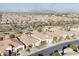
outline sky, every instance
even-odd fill
[[[20,11],[27,12],[39,12],[37,11],[41,12],[48,11],[53,11],[62,12],[71,11],[69,12],[73,11],[76,12],[74,11],[78,12],[77,11],[79,12],[79,3],[0,3],[0,11],[4,11],[4,12],[8,11],[11,12],[9,11],[13,12],[12,11],[16,12]]]

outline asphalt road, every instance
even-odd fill
[[[74,39],[72,40],[70,40],[63,42],[58,43],[50,46],[44,49],[39,49],[39,51],[34,52],[36,53],[31,53],[30,56],[38,56],[38,54],[42,54],[46,56],[49,56],[50,53],[56,50],[59,50],[60,51],[64,46],[68,46],[70,44],[75,44],[79,45],[79,40],[77,39],[78,40]]]

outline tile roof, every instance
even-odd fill
[[[10,43],[11,44],[15,47],[13,48],[15,48],[21,45],[22,44],[18,41],[17,40],[15,37],[14,39],[10,40],[12,39],[6,39],[2,41],[0,41],[0,53],[5,51],[7,47],[8,49]],[[12,42],[12,40],[13,40],[13,41]]]
[[[27,45],[34,44],[39,41],[39,40],[31,36],[29,36],[26,34],[22,34],[19,38],[21,41]]]

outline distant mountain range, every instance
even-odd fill
[[[71,11],[75,12],[79,12],[79,6],[78,8],[79,4],[79,3],[0,3],[0,11],[2,11],[7,12],[5,11],[9,12],[13,11],[11,12],[22,12],[20,11],[25,12],[54,12],[52,11],[57,12],[73,12]]]

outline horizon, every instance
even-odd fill
[[[78,8],[79,4],[79,3],[0,3],[0,12],[79,12],[79,6]]]

